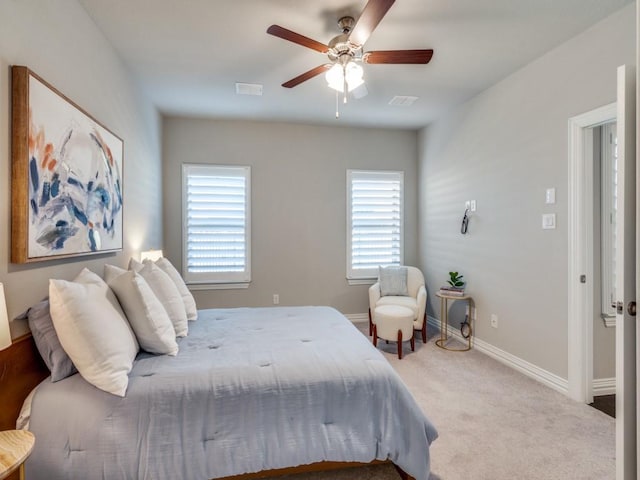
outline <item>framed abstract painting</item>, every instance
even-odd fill
[[[123,242],[123,141],[26,67],[12,66],[12,215],[11,262],[25,263],[121,250]]]

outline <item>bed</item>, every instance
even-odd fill
[[[33,397],[29,428],[36,436],[36,446],[25,467],[29,480],[142,478],[169,479],[251,478],[310,468],[318,469],[391,460],[403,478],[429,479],[429,446],[438,434],[388,362],[344,316],[330,307],[276,307],[200,310],[197,321],[190,323],[189,336],[179,339],[180,353],[174,357],[141,352],[136,358],[124,399],[96,389],[77,374],[57,382],[42,380]],[[42,366],[34,366],[30,382],[42,379]],[[1,395],[10,395],[3,386],[9,375],[4,371],[0,380]],[[23,391],[10,393],[12,397],[25,396]]]

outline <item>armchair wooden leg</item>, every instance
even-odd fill
[[[376,325],[373,325],[373,343],[374,347],[377,347],[377,330]]]
[[[398,329],[397,349],[398,347],[398,358],[401,359],[402,359],[402,331]]]
[[[425,312],[422,329],[422,340],[425,345],[427,342],[427,317],[426,312]]]
[[[411,350],[414,351],[415,351],[415,338],[412,334],[412,336],[410,340]]]
[[[369,316],[369,337],[370,335],[371,337],[373,329],[372,331],[373,324],[372,321],[372,315],[370,307],[368,312]]]

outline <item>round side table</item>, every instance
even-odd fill
[[[24,463],[32,451],[35,441],[35,437],[30,431],[23,430],[0,431],[0,480],[6,478],[18,468],[20,471],[20,479],[24,480]]]
[[[449,295],[442,293],[439,290],[435,295],[440,298],[440,304],[441,308],[440,317],[440,338],[435,342],[438,347],[451,351],[467,351],[471,349],[472,328],[471,321],[473,317],[472,312],[472,305],[473,301],[471,295]],[[467,339],[467,346],[464,348],[451,348],[447,346],[447,341],[449,340],[448,331],[448,300],[454,301],[459,300],[465,300],[467,303],[469,312],[468,321],[461,326],[461,333],[463,337]]]

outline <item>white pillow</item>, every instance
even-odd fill
[[[387,267],[379,267],[379,279],[381,296],[408,296],[408,269],[404,266],[389,266]]]
[[[172,322],[162,304],[143,277],[134,271],[128,271],[112,265],[105,265],[105,279],[116,295],[136,336],[141,348],[150,353],[176,355],[178,351],[178,347],[175,337],[175,332]]]
[[[133,271],[138,272],[144,267],[143,263],[136,260],[132,257],[131,257],[129,262],[128,269]]]
[[[162,257],[155,261],[155,264],[166,273],[167,273],[176,286],[181,295],[185,308],[188,320],[197,320],[197,309],[195,300],[185,283],[181,275],[168,259]]]
[[[176,337],[185,337],[188,333],[188,321],[182,298],[177,288],[169,276],[152,262],[146,262],[138,272],[147,282],[154,294],[159,299],[166,311],[173,325]]]
[[[101,390],[123,397],[128,385],[128,374],[138,351],[138,343],[113,292],[99,276],[85,268],[72,282],[63,280],[51,279],[49,283],[50,311],[53,323],[61,344],[84,379]]]

